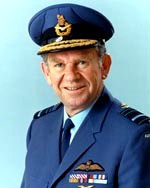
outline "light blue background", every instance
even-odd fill
[[[1,116],[0,131],[0,188],[19,188],[24,168],[24,161],[26,150],[25,142],[27,129],[29,125],[33,115],[36,111],[56,103],[58,101],[51,88],[49,88],[40,71],[40,64],[41,58],[36,55],[38,48],[31,40],[28,35],[27,28],[29,19],[39,10],[51,4],[67,2],[83,4],[97,9],[106,15],[112,22],[116,31],[114,37],[108,42],[107,46],[108,52],[112,55],[113,65],[108,80],[106,81],[106,85],[117,98],[133,107],[138,109],[146,114],[150,114],[150,60],[150,5],[149,0],[84,0],[54,0],[41,0],[37,1],[25,0],[15,0],[11,1],[2,1],[0,8],[0,17],[1,21],[0,32],[0,53],[1,57],[0,68],[0,112]]]

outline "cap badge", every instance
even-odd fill
[[[91,160],[90,160],[85,163],[80,164],[75,170],[76,171],[104,171],[104,169],[100,164],[96,163],[95,163]]]
[[[68,23],[65,19],[63,15],[57,15],[58,22],[56,26],[55,27],[55,31],[58,36],[68,36],[71,32],[71,28],[72,30],[71,26],[72,25]]]

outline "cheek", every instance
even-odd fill
[[[50,85],[51,87],[52,83],[52,82],[50,74],[48,73],[45,77],[47,81],[48,85]]]
[[[49,85],[53,86],[57,85],[59,79],[59,75],[54,72],[53,69],[50,68],[48,73],[48,77],[47,80]]]
[[[61,79],[59,75],[56,76],[56,75],[51,74],[49,77],[49,84],[55,88],[58,88],[60,84],[60,81]]]
[[[89,82],[90,83],[94,86],[99,85],[99,84],[101,81],[101,73],[100,69],[95,69],[97,70],[93,69],[91,72],[86,74],[86,77]]]
[[[41,66],[42,71],[45,78],[48,84],[48,85],[52,85],[51,78],[51,74],[48,68],[45,64],[46,63],[42,63]]]
[[[49,78],[48,76],[47,81],[50,86],[52,86],[52,82],[50,77]]]

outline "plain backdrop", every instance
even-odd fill
[[[115,97],[148,115],[150,114],[150,59],[150,4],[149,0],[83,0],[54,0],[41,0],[37,1],[25,0],[19,0],[7,1],[1,1],[0,12],[1,25],[0,29],[0,106],[0,188],[19,188],[24,170],[24,163],[26,151],[26,134],[29,125],[35,112],[58,102],[52,89],[47,84],[41,73],[40,66],[41,58],[36,55],[39,47],[31,41],[27,29],[30,18],[39,10],[49,5],[56,3],[76,3],[92,7],[100,11],[111,20],[115,28],[115,35],[107,44],[107,50],[112,56],[113,63],[111,71],[106,83],[106,85]]]

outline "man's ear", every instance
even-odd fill
[[[101,70],[102,78],[103,80],[107,78],[107,76],[108,76],[112,61],[111,60],[111,56],[108,54],[104,54],[103,58],[102,59],[102,63]]]
[[[49,85],[52,85],[51,81],[49,68],[47,64],[44,62],[41,63],[41,68],[44,76]]]

